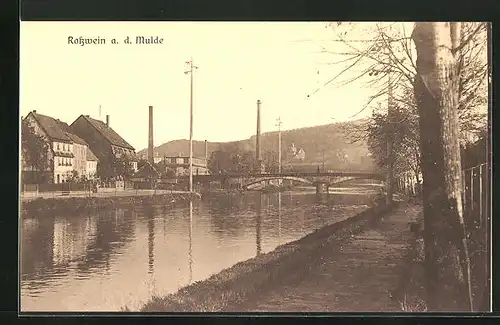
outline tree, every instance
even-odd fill
[[[469,134],[481,134],[486,128],[488,62],[486,57],[487,23],[417,23],[414,28],[407,28],[403,22],[398,29],[396,23],[367,25],[362,34],[369,35],[364,39],[348,39],[349,30],[354,24],[329,24],[334,29],[345,29],[337,32],[338,40],[349,50],[341,55],[348,56],[344,61],[350,65],[329,81],[325,85],[337,80],[354,66],[359,72],[341,81],[340,85],[363,79],[367,85],[377,89],[360,112],[374,101],[387,95],[391,101],[406,105],[410,112],[412,106],[417,108],[419,122],[412,132],[416,130],[420,138],[421,150],[417,150],[424,180],[423,185],[427,285],[429,310],[463,310],[472,309],[469,260],[465,227],[462,208],[462,184],[460,160],[460,144],[469,141]],[[365,140],[371,136],[373,121],[365,121],[351,130],[351,141]],[[396,131],[377,121],[380,133],[386,132],[388,136]],[[411,143],[403,145],[401,153],[415,148]],[[401,155],[394,157],[396,165],[398,158],[402,163],[409,155]],[[374,149],[382,147],[373,141]],[[412,36],[408,35],[405,30],[413,30]],[[393,116],[386,115],[387,121],[391,121]],[[408,88],[413,92],[413,96],[408,96]]]
[[[125,179],[129,179],[134,173],[130,158],[126,155],[124,154],[119,157],[115,158],[113,162],[115,172],[114,175],[116,177],[121,177]]]
[[[221,150],[217,150],[212,152],[209,160],[208,167],[210,171],[211,174],[223,174],[232,171],[233,166],[230,155],[229,153]]]
[[[391,99],[398,104],[404,104],[408,109],[412,106],[416,109],[413,92],[413,81],[416,75],[416,50],[408,32],[412,29],[409,23],[330,23],[329,25],[337,37],[333,42],[342,44],[348,51],[340,53],[323,48],[324,53],[348,57],[330,64],[350,63],[349,67],[343,70],[325,84],[340,86],[356,81],[374,89],[373,94],[359,112],[369,107],[373,102],[385,98],[392,89]],[[488,68],[487,55],[487,23],[479,22],[461,23],[461,47],[457,54],[458,66],[460,103],[458,107],[459,112],[460,134],[462,144],[467,142],[467,135],[473,135],[477,137],[486,127],[487,102],[488,98],[487,87]],[[367,140],[367,125],[360,124],[356,125],[346,125],[344,128],[354,142]],[[349,37],[350,31],[355,27],[360,28],[366,36],[362,39]],[[352,72],[351,76],[341,79],[348,72]]]
[[[140,169],[148,162],[147,159],[142,158],[140,159],[139,160],[137,166],[138,169]]]
[[[34,173],[36,182],[40,181],[40,177],[42,173],[51,167],[51,162],[49,159],[49,145],[44,137],[36,133],[34,127],[30,124],[28,120],[24,119],[21,125],[21,147],[23,159],[25,163]]]
[[[420,158],[418,116],[415,106],[405,107],[404,103],[399,103],[392,109],[392,113],[390,117],[380,106],[373,110],[372,117],[367,126],[367,143],[369,150],[378,166],[386,169],[388,165],[388,156],[387,149],[388,135],[392,133],[393,159],[393,169],[395,178],[401,178],[407,175],[409,170],[418,183],[419,182],[420,168]]]
[[[171,177],[175,177],[176,175],[175,170],[171,168],[169,168],[167,167],[164,174],[165,176],[171,178]]]
[[[255,154],[251,151],[246,150],[239,148],[237,145],[229,144],[226,147],[212,152],[208,165],[209,170],[213,174],[236,173],[249,173],[253,172],[256,161]]]
[[[66,175],[66,182],[71,183],[76,183],[80,182],[81,179],[80,178],[77,171],[75,170],[71,170],[73,171],[68,171]]]
[[[416,24],[412,37],[415,43],[417,52],[417,73],[414,84],[415,94],[419,111],[420,135],[422,150],[422,171],[424,179],[423,187],[426,269],[429,310],[473,310],[470,277],[470,265],[467,246],[467,237],[463,215],[462,194],[462,178],[460,152],[458,111],[460,95],[460,79],[458,54],[462,45],[460,36],[461,30],[461,23],[433,23],[425,22]]]
[[[275,151],[266,151],[263,156],[263,160],[266,170],[271,173],[277,173],[279,168],[278,155]]]

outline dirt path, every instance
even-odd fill
[[[401,203],[398,208],[383,218],[377,225],[372,228],[352,237],[350,241],[340,245],[333,243],[322,248],[320,263],[314,266],[310,272],[303,278],[274,287],[260,294],[256,298],[241,305],[234,311],[265,312],[380,312],[401,311],[399,302],[391,297],[391,293],[398,285],[405,262],[404,257],[412,235],[409,228],[409,222],[413,220],[421,210],[419,206]]]

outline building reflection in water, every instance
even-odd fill
[[[261,229],[262,217],[261,213],[262,205],[262,195],[259,193],[257,200],[256,209],[256,254],[257,256],[261,254]]]
[[[282,194],[280,191],[278,194],[278,244],[281,244],[281,204]]]
[[[148,209],[147,213],[148,223],[147,221],[148,233],[148,274],[153,275],[154,271],[154,247],[155,227],[154,210],[152,209]]]
[[[193,283],[192,282],[193,274],[193,265],[192,244],[192,235],[193,215],[193,202],[194,201],[190,200],[189,207],[189,256],[188,255],[189,262],[189,284]]]
[[[95,237],[97,230],[97,226],[95,218],[89,217],[70,220],[63,218],[56,217],[53,224],[54,230],[53,229],[52,264],[55,266],[62,265],[79,258],[85,255],[88,246],[94,242]]]

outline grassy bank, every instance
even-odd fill
[[[405,260],[404,267],[401,271],[398,287],[393,291],[391,293],[392,298],[397,301],[402,312],[422,312],[427,311],[427,308],[425,300],[425,295],[424,244],[422,236],[422,231],[423,217],[421,213],[415,222],[410,225],[412,231],[414,235],[411,240],[404,259]]]
[[[392,294],[393,298],[397,300],[402,311],[407,312],[418,312],[427,311],[426,300],[425,256],[423,234],[424,227],[422,214],[413,225],[414,229],[414,237],[410,243],[405,260],[406,260],[405,267],[401,272],[399,285]],[[486,282],[484,271],[485,256],[484,239],[478,236],[477,231],[471,231],[468,242],[470,255],[472,291],[474,311],[486,312],[489,311],[489,291]]]
[[[314,253],[322,246],[332,241],[341,241],[360,231],[375,221],[390,209],[382,200],[377,200],[372,207],[350,218],[322,228],[296,241],[281,245],[273,251],[239,263],[214,275],[206,280],[197,282],[181,289],[177,292],[163,297],[153,297],[142,307],[141,312],[217,312],[231,310],[240,303],[256,294],[269,283],[276,283],[286,278],[301,276],[308,271],[308,266],[314,264],[313,260],[321,257]]]
[[[21,204],[21,217],[40,217],[45,215],[62,214],[76,214],[98,210],[114,209],[120,207],[150,205],[170,205],[173,200],[177,202],[182,201],[188,201],[196,195],[185,193],[167,193],[169,194],[151,195],[121,196],[111,197],[74,197],[65,199],[47,198],[40,198],[27,202]]]

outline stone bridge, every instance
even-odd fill
[[[295,182],[306,184],[315,185],[317,193],[328,193],[328,189],[331,185],[356,179],[368,179],[383,180],[383,174],[360,172],[331,172],[309,173],[288,173],[274,174],[250,174],[210,175],[204,175],[194,176],[195,182],[206,183],[212,181],[220,181],[223,183],[233,184],[240,188],[247,189],[257,184],[269,184],[276,180],[284,180],[292,183]]]
[[[326,177],[322,176],[310,177],[284,176],[264,176],[260,177],[253,177],[244,179],[242,186],[247,189],[253,185],[260,184],[268,184],[275,180],[291,181],[289,183],[295,182],[312,185],[324,184],[330,186],[330,185],[356,179],[355,177],[349,176],[334,176]]]

